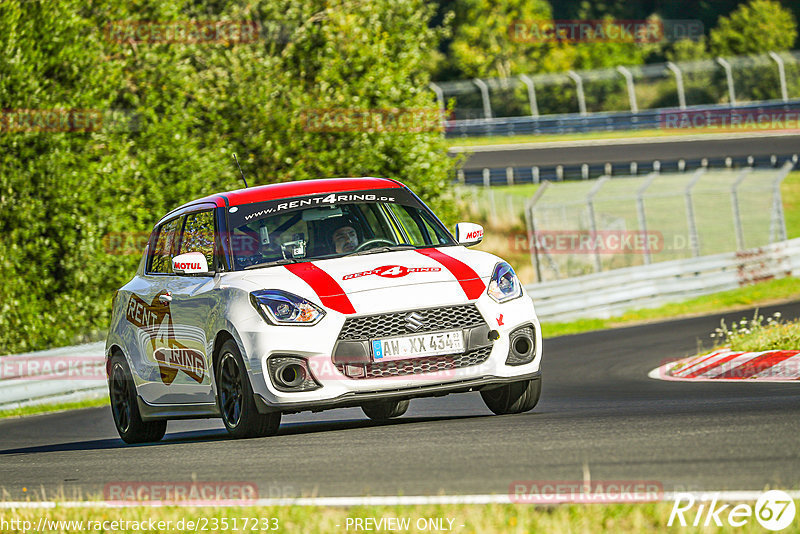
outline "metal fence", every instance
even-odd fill
[[[671,62],[636,66],[618,66],[614,68],[516,76],[505,78],[463,80],[431,83],[431,88],[436,94],[443,110],[451,99],[456,102],[451,120],[487,119],[576,113],[582,115],[600,112],[627,111],[636,113],[643,110],[665,108],[680,108],[774,100],[786,101],[800,98],[800,50],[756,55],[709,59],[675,63]]]
[[[637,177],[603,177],[598,180],[553,184],[545,181],[528,204],[525,212],[530,251],[537,281],[554,280],[621,268],[749,249],[785,240],[786,232],[779,185],[794,166],[790,160],[779,169],[698,169],[691,173],[651,174]]]

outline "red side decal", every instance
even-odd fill
[[[455,258],[444,253],[437,249],[418,249],[417,252],[426,256],[438,262],[454,275],[460,284],[468,299],[473,300],[478,298],[485,291],[486,286],[475,271],[466,264]]]
[[[310,286],[318,296],[324,306],[344,314],[354,314],[355,310],[351,302],[337,282],[329,275],[324,271],[312,263],[306,261],[305,263],[289,264],[285,265],[285,268],[300,278]]]

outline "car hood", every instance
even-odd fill
[[[292,264],[248,271],[241,279],[261,289],[284,289],[305,297],[321,301],[324,306],[345,313],[371,313],[379,310],[444,303],[466,302],[477,298],[484,292],[494,266],[500,259],[490,254],[455,246],[379,253]]]

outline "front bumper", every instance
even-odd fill
[[[439,384],[419,385],[413,387],[372,391],[351,392],[345,393],[336,398],[304,403],[294,403],[284,406],[277,406],[273,404],[268,404],[264,398],[257,394],[255,396],[256,405],[260,413],[279,411],[285,413],[295,413],[305,411],[321,411],[329,409],[360,406],[366,402],[380,400],[402,400],[416,398],[442,396],[454,393],[477,391],[484,389],[524,380],[541,380],[541,370],[529,374],[512,377],[495,377],[489,376]]]
[[[490,386],[540,377],[541,345],[540,327],[531,299],[525,296],[500,305],[486,296],[473,302],[495,339],[490,342],[479,360],[463,367],[451,368],[432,367],[430,372],[386,376],[353,378],[345,375],[332,359],[345,319],[344,315],[330,314],[318,325],[310,328],[273,327],[267,332],[253,332],[242,339],[250,364],[250,376],[257,405],[262,412],[279,411],[287,413],[358,405],[373,400],[394,398],[401,399],[477,390]],[[305,359],[314,379],[322,387],[309,391],[286,392],[278,390],[269,378],[267,361],[270,357],[289,355]],[[508,363],[511,333],[526,324],[533,327],[535,354],[531,361],[523,365]]]

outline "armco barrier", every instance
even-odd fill
[[[107,397],[108,391],[104,367],[104,342],[93,343],[10,356],[0,356],[0,411],[39,404],[49,404]]]
[[[756,281],[800,275],[800,238],[768,245],[762,248],[618,269],[560,280],[528,285],[526,289],[533,300],[540,320],[565,321],[580,318],[608,318],[631,309],[657,306],[662,304],[740,287]]]

